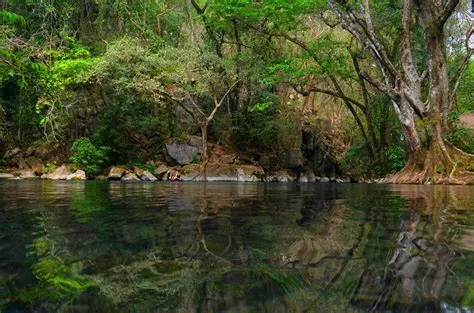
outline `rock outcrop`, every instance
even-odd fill
[[[35,174],[40,176],[42,175],[44,170],[44,166],[42,160],[37,157],[33,156],[29,156],[31,157],[27,157],[25,161],[29,168],[31,168]]]
[[[193,162],[202,152],[202,143],[200,138],[196,137],[190,137],[189,139],[181,140],[174,140],[170,142],[165,145],[167,157],[171,162],[176,164],[183,165],[189,164]]]
[[[3,159],[7,160],[12,158],[20,154],[21,153],[21,149],[17,147],[12,149],[11,149],[6,152],[3,157]]]
[[[143,181],[157,181],[158,179],[153,174],[146,170],[139,170],[141,171],[136,171],[137,176]]]
[[[163,180],[168,172],[169,170],[169,168],[165,165],[161,163],[157,165],[157,167],[154,172],[155,177],[156,177],[161,180]]]
[[[302,152],[300,148],[294,148],[287,151],[287,153],[286,162],[284,163],[284,167],[288,169],[296,169],[301,168],[303,167],[305,163],[305,159]]]
[[[62,165],[53,172],[49,174],[45,174],[42,176],[41,177],[42,179],[59,180],[65,180],[69,177],[68,176],[72,174],[68,167],[64,165]]]
[[[125,173],[125,169],[118,167],[112,167],[110,170],[108,176],[107,174],[107,179],[110,180],[120,180],[124,174]]]

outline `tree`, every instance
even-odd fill
[[[100,84],[106,84],[150,97],[155,101],[164,105],[169,104],[176,104],[188,113],[201,130],[202,143],[201,166],[201,176],[205,177],[205,170],[208,160],[208,130],[209,124],[214,118],[229,94],[237,84],[237,79],[227,88],[223,81],[232,79],[228,74],[223,78],[218,70],[223,65],[218,58],[197,46],[165,47],[155,51],[143,47],[143,43],[132,39],[123,39],[109,46],[102,58],[88,75],[87,79],[92,82]]]
[[[368,83],[391,98],[392,104],[403,127],[405,140],[409,155],[409,160],[405,168],[391,178],[390,182],[401,183],[423,183],[429,181],[440,183],[468,183],[474,181],[474,173],[469,171],[474,163],[474,156],[465,153],[448,144],[445,139],[447,131],[447,118],[454,95],[450,85],[447,67],[447,57],[444,33],[445,23],[453,13],[460,0],[435,1],[431,0],[403,0],[402,22],[401,66],[397,67],[389,57],[385,46],[375,29],[371,12],[372,7],[368,0],[364,0],[357,5],[350,1],[329,0],[330,7],[340,20],[344,28],[369,51],[379,71],[380,77],[376,78],[364,72],[360,73]],[[412,35],[417,26],[422,31],[426,47],[424,51],[426,72],[421,74],[414,61]],[[429,135],[425,146],[420,138],[420,133],[415,122],[417,117],[428,124]],[[467,47],[467,56],[471,55],[473,51]],[[415,13],[417,24],[412,26]],[[426,83],[427,96],[423,97]]]

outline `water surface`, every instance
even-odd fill
[[[474,187],[444,186],[398,186],[343,184],[141,183],[22,181],[0,181],[0,312],[352,312],[474,312]]]

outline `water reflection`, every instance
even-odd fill
[[[474,305],[474,255],[472,246],[474,227],[474,187],[394,186],[316,184],[132,183],[0,182],[0,312],[268,312],[471,312]]]

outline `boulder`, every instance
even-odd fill
[[[325,183],[329,183],[330,181],[331,180],[327,177],[324,177],[320,179],[320,182]]]
[[[142,171],[138,174],[137,172],[138,177],[142,180],[145,181],[156,181],[158,180],[153,174],[146,170],[144,171]]]
[[[51,174],[47,174],[45,178],[53,180],[65,180],[69,177],[68,176],[72,174],[68,167],[64,165],[62,165],[53,172]],[[44,174],[42,177],[42,179],[44,175],[45,176]]]
[[[238,168],[237,171],[237,181],[242,182],[257,182],[262,180],[258,178],[258,177],[254,175],[250,175],[246,174],[242,168]]]
[[[308,182],[313,182],[317,181],[317,179],[312,170],[309,170],[305,172],[303,176],[306,176],[308,180]]]
[[[21,170],[14,173],[14,176],[18,177],[22,179],[36,179],[37,177],[33,170]]]
[[[185,140],[174,140],[170,142],[165,145],[168,159],[172,162],[182,165],[190,164],[196,157],[202,153],[202,146],[201,139],[197,137],[192,137]]]
[[[41,175],[43,173],[44,169],[44,168],[42,160],[37,157],[33,156],[29,156],[31,157],[26,158],[25,162],[37,175]]]
[[[10,158],[6,158],[5,161],[5,165],[9,167],[21,169],[27,169],[28,167],[27,162],[26,164],[25,160],[21,154],[18,154]]]
[[[156,169],[155,168],[154,174],[157,178],[161,180],[164,179],[166,174],[169,170],[169,169],[166,165],[162,164],[159,164]]]
[[[206,167],[206,180],[209,181],[237,181],[238,179],[237,167],[235,165],[225,164],[208,164]]]
[[[179,169],[173,168],[171,169],[169,169],[165,178],[166,178],[165,180],[173,181],[177,181],[181,179],[181,175]]]
[[[87,178],[86,173],[82,170],[78,170],[72,174],[68,175],[66,179],[67,180],[86,180]]]
[[[299,177],[298,181],[304,183],[310,182],[309,181],[309,180],[307,176],[303,175]]]
[[[9,179],[14,178],[14,175],[9,173],[0,173],[0,179]]]
[[[118,167],[112,167],[109,172],[109,173],[107,177],[108,180],[120,180],[124,174],[125,173],[125,169]]]
[[[222,164],[232,164],[236,162],[237,158],[238,157],[234,154],[222,154],[224,155],[220,155],[218,159],[218,162]]]
[[[57,143],[42,143],[42,144],[31,146],[26,150],[25,155],[25,156],[29,157],[30,156],[34,156],[43,160],[47,160],[50,156],[55,154],[58,150],[59,149],[61,149],[59,144]]]
[[[281,170],[276,172],[275,172],[267,176],[266,181],[271,182],[288,182],[293,181],[296,179],[285,170]]]
[[[184,166],[181,170],[181,180],[184,181],[192,181],[199,180],[200,170],[200,166],[197,164],[191,164]]]
[[[19,153],[20,155],[21,149],[17,147],[12,149],[11,149],[6,152],[3,158],[5,159],[9,159],[14,157],[18,155]]]
[[[138,181],[140,180],[136,174],[131,172],[132,173],[128,173],[121,177],[121,180],[124,181]]]
[[[263,168],[259,166],[251,165],[242,165],[237,168],[237,181],[250,182],[254,182],[261,181],[265,174]]]

